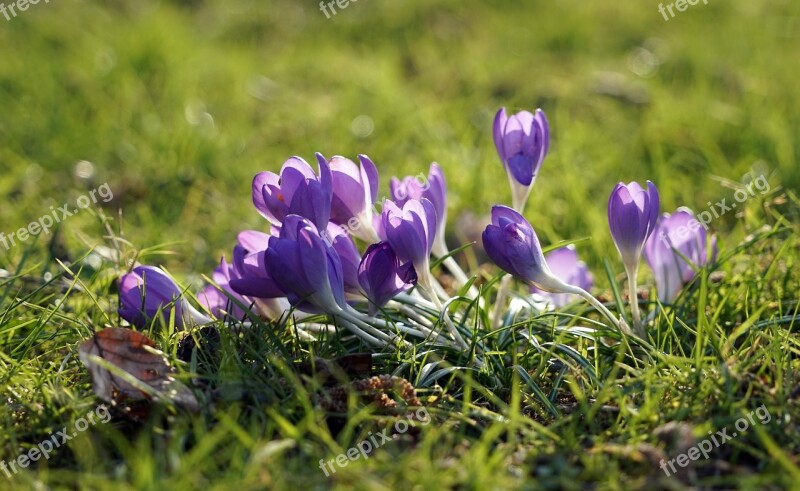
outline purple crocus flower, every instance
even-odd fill
[[[254,303],[252,299],[239,294],[230,287],[230,279],[236,274],[233,267],[223,257],[219,265],[212,274],[212,279],[223,291],[212,285],[206,286],[197,296],[198,301],[210,312],[217,318],[222,318],[227,314],[236,319],[244,319],[247,315],[235,302],[231,301],[231,297],[237,300],[244,305],[248,306]]]
[[[546,261],[536,234],[529,222],[518,212],[506,206],[497,205],[492,208],[492,224],[488,225],[484,231],[482,236],[484,248],[492,261],[505,271],[527,283],[547,292],[560,293],[570,290],[569,286],[553,275]]]
[[[519,211],[523,209],[540,168],[549,149],[549,125],[544,112],[538,108],[534,114],[528,111],[522,111],[508,117],[505,108],[501,108],[495,116],[493,127],[494,142],[499,156],[507,172],[512,191],[513,208]]]
[[[617,318],[604,306],[581,286],[569,284],[555,275],[551,270],[543,254],[536,234],[529,222],[516,211],[508,207],[497,205],[492,208],[492,224],[488,225],[482,235],[484,248],[491,260],[506,272],[536,288],[551,293],[567,293],[579,295],[591,304],[622,331],[629,334],[630,329],[625,322]]]
[[[286,296],[283,291],[267,272],[265,257],[271,235],[261,232],[249,230],[240,233],[238,237],[238,245],[234,247],[233,253],[232,274],[228,283],[234,292],[247,297],[263,299],[279,298]]]
[[[200,325],[211,321],[195,309],[183,298],[181,290],[172,278],[161,269],[151,266],[137,266],[130,272],[123,275],[119,281],[119,292],[121,306],[118,311],[120,315],[131,324],[137,327],[143,328],[161,312],[161,318],[168,323],[174,309],[176,327],[181,328],[192,320]]]
[[[654,231],[645,245],[644,256],[655,276],[658,298],[663,303],[670,303],[677,297],[682,287],[693,279],[696,274],[695,268],[699,268],[715,260],[718,250],[715,236],[711,237],[711,252],[707,250],[708,233],[689,208],[682,207],[672,214],[664,213],[657,223]]]
[[[653,182],[647,181],[647,190],[643,189],[638,183],[632,182],[628,184],[618,183],[615,187],[610,196],[608,204],[608,221],[612,237],[626,267],[631,267],[638,264],[645,243],[655,227],[660,208],[659,194]]]
[[[335,156],[330,160],[333,188],[331,210],[331,221],[342,226],[346,226],[352,234],[368,242],[375,241],[379,239],[373,228],[373,216],[374,204],[378,197],[379,176],[376,166],[366,155],[359,155],[360,166],[345,157]]]
[[[434,162],[430,166],[428,177],[424,182],[419,176],[407,176],[400,180],[393,177],[390,182],[390,190],[394,203],[401,207],[411,199],[418,200],[425,198],[431,202],[436,213],[436,232],[432,250],[433,254],[438,257],[442,257],[448,254],[448,249],[445,242],[445,233],[447,217],[447,186],[443,171],[438,164]]]
[[[300,310],[311,313],[327,313],[332,314],[340,312],[347,307],[344,294],[344,283],[341,260],[333,247],[320,237],[318,230],[310,220],[297,215],[286,215],[279,237],[271,237],[265,253],[266,269],[268,273],[286,294],[291,304]]]
[[[319,175],[317,175],[306,161],[299,157],[292,157],[283,164],[280,175],[270,172],[263,172],[256,175],[252,185],[252,197],[256,208],[272,225],[280,225],[287,215],[293,214],[308,218],[319,230],[324,230],[331,216],[332,190],[332,179],[331,170],[327,161],[320,153],[316,154],[319,166]]]
[[[369,312],[372,316],[391,299],[396,295],[407,290],[415,285],[417,281],[417,275],[411,262],[402,264],[388,242],[379,242],[368,247],[358,267],[358,280],[366,296],[370,301]]]
[[[241,264],[239,268],[222,258],[219,267],[215,269],[212,275],[212,280],[219,286],[211,285],[206,286],[197,296],[199,302],[216,317],[222,319],[226,314],[237,320],[245,320],[247,315],[231,298],[235,299],[243,305],[249,307],[257,316],[270,320],[280,318],[289,307],[288,302],[275,283],[268,277],[263,262],[263,251],[258,251],[256,257],[261,257],[261,269],[251,270],[252,263],[245,264],[245,259],[248,253],[245,247],[254,247],[252,240],[260,232],[246,231],[240,234],[239,245],[235,246],[234,253],[235,262]],[[279,295],[275,297],[253,297],[240,294],[232,287],[231,282],[235,282],[246,289],[250,288],[258,294]],[[241,275],[257,272],[259,280],[249,281]],[[267,286],[263,286],[259,281],[264,281]],[[269,237],[266,233],[262,235]]]
[[[590,273],[586,264],[580,260],[573,245],[570,245],[550,252],[545,257],[546,262],[550,269],[553,275],[567,284],[577,286],[587,291],[591,289],[594,283],[592,274]],[[556,307],[562,307],[573,301],[575,297],[571,294],[555,293],[548,293],[540,290],[534,287],[534,292],[541,294]]]
[[[408,200],[401,208],[391,201],[385,200],[382,212],[382,226],[386,239],[401,260],[413,263],[418,275],[429,274],[429,260],[436,229],[436,213],[433,203],[425,198]]]
[[[638,183],[632,182],[627,185],[621,182],[616,185],[610,196],[608,204],[608,221],[612,237],[623,261],[628,279],[630,302],[633,320],[634,328],[641,338],[646,339],[646,334],[639,309],[638,301],[637,274],[643,248],[645,243],[655,228],[660,208],[660,200],[656,186],[651,182],[647,180],[647,190],[643,189]]]
[[[344,282],[344,287],[347,292],[356,294],[360,293],[360,286],[358,276],[358,270],[361,259],[358,249],[349,234],[343,228],[343,227],[331,222],[329,224],[325,233],[325,237],[340,258]]]

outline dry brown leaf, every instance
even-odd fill
[[[140,333],[126,328],[108,328],[97,332],[94,336],[83,343],[79,350],[79,357],[89,370],[92,376],[94,392],[102,399],[113,404],[120,404],[125,402],[150,401],[154,400],[170,403],[192,412],[199,411],[198,402],[191,390],[171,376],[175,371],[169,364],[164,354],[156,348],[152,340]]]

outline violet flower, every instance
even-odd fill
[[[232,273],[228,283],[233,291],[241,295],[253,298],[266,299],[285,297],[285,293],[267,271],[266,266],[266,251],[268,247],[269,239],[273,236],[257,231],[242,231],[238,237],[238,242],[233,251]]]
[[[710,252],[708,248],[708,234],[706,229],[697,219],[692,210],[686,207],[682,207],[672,214],[664,213],[658,221],[653,232],[645,245],[644,256],[655,276],[658,298],[663,303],[670,303],[675,300],[683,286],[690,282],[696,275],[696,269],[716,260],[718,249],[715,236],[711,237]]]
[[[423,197],[421,200],[410,199],[400,208],[393,201],[385,200],[382,212],[382,228],[386,239],[400,260],[412,262],[417,274],[418,284],[438,309],[445,309],[434,289],[435,281],[430,272],[430,256],[436,230],[436,211],[431,201]],[[468,350],[469,346],[464,340],[448,315],[444,315],[445,323],[453,339],[464,349]]]
[[[381,346],[396,342],[396,337],[381,332],[364,319],[346,303],[344,277],[341,259],[333,246],[320,236],[317,228],[308,219],[295,215],[286,215],[279,236],[270,236],[269,245],[265,252],[266,268],[268,273],[286,294],[291,304],[300,311],[311,313],[325,313],[339,318],[346,328],[368,343]]]
[[[291,304],[300,310],[311,313],[327,313],[334,314],[346,306],[344,294],[344,282],[341,261],[333,247],[320,237],[318,230],[310,220],[297,215],[286,215],[280,234],[269,238],[269,246],[265,252],[265,263],[267,273],[286,294]]]
[[[449,252],[445,242],[445,233],[447,217],[447,187],[444,175],[439,165],[435,162],[430,165],[428,177],[424,182],[417,176],[407,176],[400,180],[393,176],[390,182],[390,193],[395,204],[400,207],[410,200],[420,200],[425,198],[431,202],[436,213],[436,232],[431,252],[437,257],[445,257]]]
[[[653,182],[647,181],[647,190],[643,189],[638,183],[632,182],[628,184],[618,183],[615,187],[610,196],[608,204],[608,221],[612,237],[623,261],[629,281],[630,301],[634,325],[639,335],[644,339],[646,335],[642,323],[638,304],[637,287],[637,274],[643,248],[645,243],[655,227],[660,208],[659,194]]]
[[[179,329],[192,322],[203,324],[212,321],[193,307],[182,297],[182,291],[171,277],[161,269],[151,266],[137,266],[130,272],[123,275],[119,281],[119,293],[121,306],[118,311],[120,315],[131,324],[140,328],[146,327],[149,322],[159,315],[167,324],[174,310],[175,326]]]
[[[399,258],[404,261],[412,262],[417,271],[418,275],[429,276],[429,260],[436,230],[436,212],[432,202],[425,198],[408,200],[401,208],[391,201],[385,200],[382,212],[382,228],[387,240]]]
[[[417,275],[411,262],[402,264],[388,242],[379,242],[368,247],[358,267],[358,280],[366,296],[370,301],[369,309],[371,315],[375,315],[380,308],[396,295],[409,289],[417,283]]]
[[[360,165],[356,165],[353,161],[343,157],[335,156],[329,161],[332,177],[332,188],[331,221],[344,227],[355,236],[367,242],[374,242],[379,240],[378,236],[373,227],[374,215],[374,204],[378,197],[379,178],[376,166],[366,155],[358,155]]]
[[[581,287],[569,284],[554,275],[544,257],[537,235],[528,221],[516,211],[506,206],[497,205],[492,208],[492,223],[485,228],[482,237],[484,248],[491,260],[502,269],[531,286],[550,293],[578,294],[589,302],[625,333],[629,333],[629,328],[624,322],[618,319],[596,299]]]
[[[283,164],[280,175],[270,172],[263,172],[256,175],[252,185],[252,196],[254,204],[259,213],[274,225],[280,225],[288,214],[294,214],[308,219],[320,230],[324,230],[330,220],[332,196],[332,179],[331,170],[326,160],[320,153],[316,154],[319,166],[319,175],[317,175],[306,161],[299,157],[292,157]]]
[[[344,287],[347,293],[360,294],[360,285],[358,275],[358,270],[361,260],[361,256],[355,244],[349,234],[343,228],[343,227],[331,222],[326,229],[324,237],[336,252],[341,262]]]
[[[495,147],[507,173],[511,187],[513,208],[522,212],[543,161],[549,149],[549,125],[544,112],[538,108],[534,115],[528,111],[522,111],[508,117],[505,108],[501,108],[496,115],[493,124],[493,132]]]

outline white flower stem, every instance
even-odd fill
[[[460,345],[462,349],[468,350],[470,347],[464,340],[458,331],[450,318],[449,314],[445,309],[442,303],[431,287],[431,276],[429,271],[424,270],[418,279],[418,284],[423,291],[427,294],[436,307],[442,314],[445,324],[454,340]]]
[[[389,343],[394,344],[397,336],[390,335],[379,330],[360,319],[348,308],[340,311],[338,315],[363,331],[368,334]]]
[[[386,320],[375,318],[354,310],[350,314],[355,316],[359,319],[361,323],[365,323],[373,326],[377,324],[381,327],[388,329],[396,329],[407,334],[413,335],[424,339],[431,337],[435,337],[437,341],[442,341],[446,343],[446,341],[421,322],[416,319],[420,324],[417,328],[406,326],[402,324],[392,323]],[[407,309],[411,311],[413,309]]]
[[[500,327],[502,319],[503,309],[510,285],[512,279],[511,275],[506,275],[501,280],[500,288],[495,301],[495,306],[492,317],[492,322],[495,329]]]
[[[387,342],[372,336],[353,324],[343,316],[340,320],[343,325],[350,331],[355,335],[361,339],[369,344],[381,347],[385,347],[389,345]]]
[[[638,262],[632,265],[625,265],[626,273],[628,278],[629,292],[629,301],[632,315],[633,327],[638,336],[643,339],[646,339],[646,332],[641,317],[638,300],[637,274],[638,270]]]
[[[629,326],[625,323],[624,319],[619,319],[610,312],[603,304],[587,291],[581,288],[572,286],[573,290],[569,293],[574,293],[579,295],[591,304],[596,309],[604,315],[610,322],[616,326],[625,334],[629,336],[633,334]]]

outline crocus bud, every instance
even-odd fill
[[[488,225],[484,231],[482,236],[484,248],[491,260],[502,269],[517,278],[544,291],[555,293],[571,292],[575,290],[553,275],[544,257],[536,234],[529,222],[516,211],[506,206],[497,205],[492,208],[492,224]]]
[[[573,244],[553,251],[545,255],[545,260],[553,275],[567,284],[577,286],[587,291],[591,289],[593,285],[593,278],[586,264],[580,260]],[[540,294],[548,301],[556,307],[562,307],[568,304],[575,299],[575,294],[550,293],[544,292],[534,287],[535,292]]]
[[[332,197],[332,175],[327,161],[320,153],[316,154],[319,166],[319,175],[317,175],[306,161],[299,157],[292,157],[283,164],[280,175],[270,172],[262,172],[255,176],[252,186],[252,198],[256,208],[272,225],[280,225],[287,215],[292,214],[307,218],[320,230],[324,230],[330,218]]]
[[[118,311],[123,318],[136,327],[144,327],[161,312],[162,319],[167,323],[174,309],[175,324],[177,328],[181,328],[193,321],[198,324],[204,324],[211,321],[195,309],[182,297],[181,290],[172,278],[159,268],[148,266],[137,266],[130,272],[123,275],[119,282],[119,292],[121,306]]]
[[[377,199],[379,180],[377,168],[373,162],[366,155],[359,155],[360,166],[348,159],[335,155],[330,161],[333,191],[331,209],[331,221],[347,228],[351,234],[368,242],[379,240],[373,228],[373,216],[374,204]]]
[[[506,170],[512,190],[513,207],[520,212],[523,208],[549,148],[549,125],[544,112],[538,108],[534,114],[524,110],[512,116],[507,116],[505,108],[501,108],[496,115],[493,126],[494,142],[499,156]]]
[[[628,184],[618,183],[615,187],[610,196],[608,204],[608,221],[612,237],[625,265],[626,269],[633,270],[638,267],[644,245],[655,227],[660,207],[659,194],[653,182],[647,181],[647,190],[643,189],[638,183],[632,182]]]
[[[399,258],[404,261],[412,262],[419,275],[428,274],[429,259],[436,229],[436,212],[432,203],[427,199],[423,198],[420,200],[410,199],[401,208],[391,201],[385,200],[382,212],[382,228],[387,240]]]
[[[715,260],[718,251],[715,236],[711,236],[711,252],[707,250],[708,233],[689,208],[682,207],[672,214],[664,213],[658,221],[652,234],[645,245],[644,256],[655,276],[658,298],[663,303],[669,303],[675,300],[683,286],[692,280],[696,274],[695,270]]]
[[[361,261],[361,257],[355,244],[347,232],[340,226],[331,222],[328,226],[324,237],[336,252],[340,259],[341,263],[345,290],[349,293],[360,293],[360,287],[358,277],[358,268]]]
[[[266,269],[270,276],[286,294],[291,304],[300,310],[310,313],[337,313],[348,306],[345,302],[343,273],[340,258],[333,248],[320,237],[318,230],[308,219],[295,215],[286,215],[279,237],[272,236],[269,240],[269,247],[265,250]]]
[[[417,281],[417,276],[412,263],[402,264],[388,242],[381,242],[368,247],[358,268],[358,279],[366,297],[370,300],[370,314],[373,315],[392,298],[396,295],[414,286]]]
[[[411,199],[420,200],[425,197],[432,203],[436,213],[436,232],[432,250],[433,254],[439,258],[448,254],[448,249],[445,242],[445,235],[447,216],[447,186],[443,171],[436,162],[431,164],[427,180],[421,179],[423,175],[415,176],[407,176],[400,180],[394,177],[390,182],[390,191],[394,202],[401,207]]]

